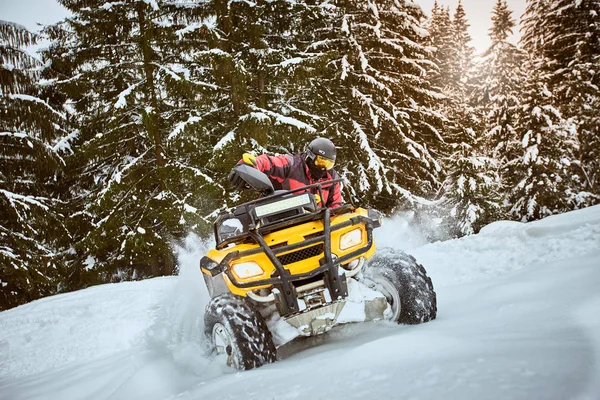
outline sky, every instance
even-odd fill
[[[36,23],[48,24],[56,22],[67,15],[68,11],[54,0],[0,0],[0,19],[7,20],[19,23],[34,31],[38,29]],[[491,26],[491,12],[497,0],[462,0],[470,27],[469,31],[472,37],[474,46],[479,53],[485,51],[490,44],[488,31]],[[525,9],[526,0],[507,0],[508,6],[513,12],[513,16],[517,22]],[[435,0],[415,0],[429,16]],[[459,0],[438,0],[438,4],[451,7],[452,15]],[[515,43],[519,40],[518,29],[515,29],[515,33],[511,39]]]
[[[52,24],[67,16],[69,12],[55,0],[0,0],[0,20],[6,20],[18,23],[33,31],[39,30],[38,23],[45,24]]]

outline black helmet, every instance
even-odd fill
[[[329,139],[323,138],[317,138],[312,141],[308,146],[306,153],[307,153],[307,158],[313,162],[316,166],[322,169],[329,170],[334,167],[336,156],[336,149],[333,143]]]
[[[314,179],[322,179],[327,175],[327,171],[334,167],[336,155],[336,149],[333,143],[329,139],[323,138],[317,138],[310,143],[306,151],[306,162],[311,174]]]

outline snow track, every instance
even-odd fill
[[[390,220],[375,234],[379,245],[407,249],[426,267],[438,294],[438,319],[423,325],[360,324],[344,326],[320,337],[297,340],[279,349],[279,362],[238,374],[205,357],[201,341],[202,311],[208,299],[198,268],[199,255],[206,249],[191,239],[180,253],[181,276],[102,286],[40,300],[0,314],[0,399],[184,399],[360,399],[364,398],[463,399],[600,399],[600,205],[528,224],[500,222],[489,225],[479,235],[421,246],[418,236],[404,228],[401,220]]]

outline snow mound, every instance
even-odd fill
[[[410,251],[426,268],[438,293],[438,319],[423,325],[411,326],[369,323],[343,326],[327,334],[290,343],[279,350],[279,362],[240,374],[216,363],[205,355],[202,336],[202,313],[208,297],[198,264],[209,245],[191,235],[178,253],[180,276],[101,286],[47,298],[0,313],[0,399],[38,399],[84,400],[99,399],[191,400],[209,398],[234,400],[311,398],[357,400],[366,398],[531,399],[600,399],[600,291],[600,205],[526,224],[503,221],[486,226],[480,234],[454,240],[423,245],[423,237],[413,231],[402,217],[386,221],[376,236],[379,247],[389,246]]]
[[[0,313],[0,378],[14,378],[50,370],[74,363],[100,358],[130,349],[133,341],[142,341],[146,331],[152,324],[166,295],[171,289],[177,278],[157,278],[150,280],[97,286],[75,292],[49,297]]]
[[[529,223],[506,221],[495,222],[483,228],[479,234],[442,242],[437,242],[420,247],[411,252],[426,268],[437,288],[481,280],[489,279],[524,269],[533,264],[545,264],[558,260],[562,260],[587,254],[600,249],[600,205],[586,209],[575,211]]]

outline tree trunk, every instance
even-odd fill
[[[143,68],[145,73],[147,93],[150,97],[150,103],[153,109],[147,114],[148,121],[146,125],[149,136],[154,139],[155,154],[158,168],[164,166],[164,161],[162,151],[162,138],[160,122],[156,115],[158,108],[158,104],[156,96],[156,90],[154,80],[154,67],[152,63],[152,50],[150,45],[150,41],[152,36],[152,28],[147,26],[146,12],[145,11],[146,4],[138,1],[137,5],[138,21],[140,29],[140,45],[143,57]]]
[[[262,108],[267,108],[267,96],[265,92],[266,84],[265,71],[260,71],[259,74],[258,80],[259,102],[259,106]]]

